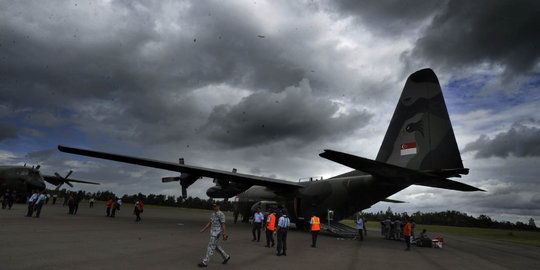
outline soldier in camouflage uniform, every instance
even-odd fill
[[[210,228],[210,239],[205,257],[202,262],[197,265],[200,267],[207,267],[209,261],[215,250],[219,252],[224,259],[222,263],[226,264],[230,258],[230,254],[229,256],[218,243],[220,237],[223,237],[223,240],[227,240],[228,236],[226,235],[225,216],[220,210],[220,205],[216,203],[214,206],[214,212],[211,216],[210,220],[203,229],[200,230],[201,234],[209,228]]]

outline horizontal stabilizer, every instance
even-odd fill
[[[341,152],[330,150],[324,150],[324,152],[318,155],[324,158],[331,160],[354,169],[368,173],[375,176],[393,179],[414,179],[414,182],[400,182],[404,185],[410,185],[420,180],[433,177],[418,171],[389,164]]]
[[[386,199],[381,200],[382,202],[397,203],[405,203],[407,202],[397,200],[389,199],[388,198]]]
[[[486,191],[466,184],[448,179],[433,179],[435,180],[430,180],[415,184],[418,185],[432,187],[446,189],[460,191],[468,191],[466,192],[475,191]]]
[[[468,168],[458,168],[454,169],[450,169],[430,170],[423,170],[420,172],[443,178],[454,177],[461,177],[462,173],[463,175],[467,175],[469,172]]]
[[[87,181],[72,179],[70,177],[69,182],[83,183],[86,184],[100,185],[100,183]]]
[[[423,171],[418,171],[364,158],[341,152],[330,150],[325,150],[320,156],[360,171],[364,171],[377,177],[383,178],[395,185],[419,185],[447,189],[461,191],[484,191],[484,190],[462,183],[444,178],[451,176],[457,176],[468,173],[468,169],[463,168],[453,169],[447,169]]]

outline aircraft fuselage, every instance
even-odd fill
[[[298,221],[309,220],[313,213],[324,220],[327,216],[328,210],[333,210],[333,219],[340,220],[349,217],[357,212],[370,207],[374,204],[407,187],[406,186],[400,187],[385,185],[375,177],[371,175],[334,178],[323,180],[306,182],[302,183],[305,187],[296,189],[292,193],[282,192],[276,192],[266,187],[260,186],[254,186],[247,190],[239,196],[239,200],[240,210],[243,215],[251,215],[250,211],[253,204],[261,200],[271,201],[275,201],[281,206],[285,207],[288,212],[288,216],[294,221]]]
[[[12,191],[15,190],[19,193],[26,193],[36,190],[43,191],[46,187],[44,180],[42,176],[39,171],[35,169],[30,167],[18,166],[0,166],[0,186],[2,191],[9,189]]]

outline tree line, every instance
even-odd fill
[[[540,231],[540,229],[536,225],[533,218],[530,219],[528,224],[519,221],[515,223],[512,223],[508,221],[497,221],[492,219],[486,215],[481,215],[477,217],[470,216],[468,214],[453,210],[449,210],[444,212],[433,212],[423,213],[418,211],[410,215],[406,212],[402,213],[393,213],[390,207],[384,212],[380,211],[376,213],[361,213],[367,220],[378,221],[382,221],[388,218],[392,220],[399,219],[403,221],[405,217],[412,219],[416,224],[467,227],[487,228],[498,229],[514,230],[529,231]]]
[[[203,209],[213,209],[214,199],[210,198],[206,200],[191,196],[185,199],[180,196],[169,196],[158,194],[152,194],[146,195],[141,193],[129,195],[125,194],[123,196],[119,196],[110,191],[87,192],[80,190],[76,192],[63,189],[55,192],[49,191],[51,193],[56,193],[59,198],[66,198],[70,195],[75,195],[80,199],[89,200],[91,197],[98,201],[107,201],[110,199],[121,199],[123,203],[135,203],[136,199],[140,199],[147,205],[152,205],[176,207]],[[221,202],[221,210],[226,211],[234,211],[234,206],[232,202]]]

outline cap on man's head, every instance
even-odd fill
[[[281,212],[283,213],[281,214],[286,214],[288,212],[284,209],[283,208]]]
[[[218,202],[214,202],[213,205],[214,206],[220,206],[222,205]]]

